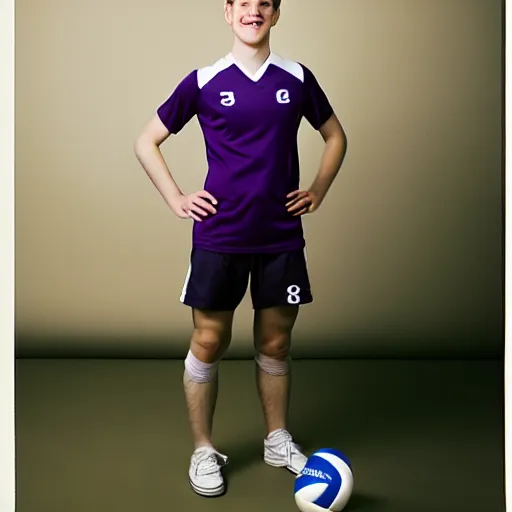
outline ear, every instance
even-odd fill
[[[273,13],[272,26],[275,26],[277,23],[280,17],[280,8]]]
[[[232,24],[233,16],[232,17],[232,12],[233,6],[225,0],[224,3],[224,13],[225,21],[230,25]]]

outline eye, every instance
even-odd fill
[[[261,5],[265,7],[270,7],[271,5],[271,3],[267,1],[263,1],[262,3],[261,1]]]

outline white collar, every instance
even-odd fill
[[[267,58],[255,74],[250,73],[248,69],[235,59],[231,52],[224,57],[227,61],[235,65],[250,79],[255,82],[259,81],[266,71],[270,64],[274,63],[278,58],[272,51]]]

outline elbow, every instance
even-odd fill
[[[134,140],[133,145],[133,150],[136,156],[139,157],[141,149],[141,142],[142,136],[140,135]]]
[[[148,137],[144,132],[137,137],[133,143],[133,149],[136,156],[140,159],[145,152],[147,151],[148,147],[156,145]]]
[[[347,153],[347,138],[343,130],[334,132],[327,140],[326,143],[333,155],[337,155],[334,157],[342,163]]]
[[[342,128],[340,130],[333,132],[331,136],[326,140],[327,144],[329,144],[338,151],[344,154],[347,148],[347,137]]]
[[[342,134],[341,134],[343,154],[344,155],[346,154],[348,145],[348,141],[346,133],[342,130]]]
[[[337,130],[334,133],[338,139],[339,143],[346,147],[347,144],[347,136],[345,131],[342,125],[340,123]]]
[[[341,126],[340,125],[340,129],[336,132],[336,144],[339,148],[342,154],[345,155],[345,154],[347,150],[348,141],[347,136],[345,132]]]

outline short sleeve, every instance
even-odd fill
[[[317,130],[330,118],[333,112],[333,109],[325,93],[314,75],[306,66],[302,65],[304,72],[304,83],[305,93],[303,109],[304,116],[314,129]]]
[[[157,108],[157,114],[170,133],[175,134],[181,131],[186,124],[197,114],[197,108],[199,89],[197,79],[197,71],[193,71],[184,78],[162,105]]]

